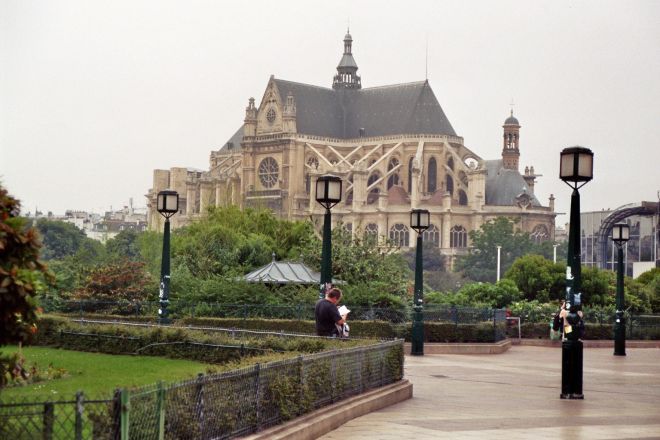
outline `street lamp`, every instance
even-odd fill
[[[331,208],[341,201],[342,189],[342,179],[333,175],[323,175],[318,178],[316,182],[316,201],[326,209],[324,217],[322,250],[321,273],[319,296],[321,300],[325,295],[325,287],[327,283],[331,283],[332,277],[332,259],[331,236]]]
[[[560,399],[584,399],[582,387],[583,367],[583,346],[578,329],[581,319],[578,312],[581,308],[581,284],[580,199],[578,189],[593,179],[593,152],[587,148],[576,146],[563,149],[560,155],[560,179],[569,185],[573,190],[571,198],[571,205],[569,227],[569,235],[566,277],[566,300],[569,310],[564,319],[565,324],[564,340],[562,344],[562,388]]]
[[[177,192],[172,190],[163,190],[158,193],[157,198],[157,210],[165,219],[162,257],[161,264],[161,274],[159,296],[159,300],[160,306],[158,311],[160,324],[168,324],[171,322],[168,317],[169,294],[170,272],[170,223],[169,218],[173,216],[178,210],[179,200],[179,196]]]
[[[556,265],[557,259],[557,247],[560,245],[558,244],[553,244],[553,261]]]
[[[423,343],[424,337],[423,314],[423,266],[422,250],[423,232],[430,226],[430,214],[428,210],[422,209],[412,209],[410,216],[410,222],[411,228],[415,230],[417,234],[415,268],[415,282],[414,287],[413,310],[412,342],[411,347],[411,355],[424,355],[424,350]]]
[[[616,245],[618,249],[617,277],[616,292],[616,311],[614,327],[614,355],[619,356],[625,356],[625,330],[624,303],[624,275],[623,252],[623,246],[629,239],[629,226],[625,223],[618,223],[613,226],[612,233],[612,240]]]

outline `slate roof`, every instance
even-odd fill
[[[320,273],[312,271],[309,267],[300,262],[276,261],[274,260],[267,265],[253,271],[244,276],[245,281],[255,283],[290,284],[320,284]],[[333,284],[342,283],[340,281],[333,279]]]
[[[528,187],[522,176],[517,170],[507,169],[503,168],[503,161],[501,160],[491,160],[485,161],[487,172],[486,183],[486,198],[485,205],[510,206],[516,206],[516,197],[523,193],[524,188]],[[527,192],[531,199],[531,206],[538,207],[543,206],[533,194]]]
[[[332,89],[278,79],[274,79],[283,101],[291,92],[296,102],[297,133],[342,139],[352,139],[360,136],[360,128],[364,128],[364,136],[371,137],[404,134],[440,134],[456,136],[456,134],[427,81],[360,89]],[[229,141],[236,147],[240,145],[242,126]],[[221,148],[226,149],[227,143]]]

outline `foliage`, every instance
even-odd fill
[[[149,293],[148,288],[151,282],[149,274],[144,269],[144,263],[127,260],[118,260],[120,261],[105,264],[92,270],[85,281],[84,285],[74,292],[73,299],[94,299],[104,301],[116,301],[120,300],[131,301],[143,301],[147,299]]]
[[[140,250],[140,244],[138,239],[140,234],[134,230],[130,229],[127,229],[120,232],[114,237],[108,240],[105,245],[108,257],[112,259],[124,259],[137,260],[141,259]]]
[[[0,346],[12,343],[20,343],[26,340],[36,327],[37,315],[37,306],[36,297],[38,292],[44,285],[44,279],[50,282],[51,276],[39,259],[40,244],[35,229],[26,227],[25,219],[19,217],[20,204],[0,185]],[[0,388],[5,384],[9,376],[14,376],[14,371],[20,371],[20,360],[15,358],[0,357]]]
[[[555,263],[539,255],[525,255],[516,260],[505,274],[504,277],[514,282],[523,295],[524,298],[531,301],[536,300],[543,302],[553,301],[557,301],[565,296],[565,264]]]
[[[500,261],[502,273],[506,272],[517,258],[526,254],[539,251],[527,233],[521,231],[515,227],[515,221],[505,217],[499,217],[483,224],[479,230],[474,230],[469,232],[472,245],[469,255],[459,258],[457,267],[465,273],[467,277],[475,281],[493,281],[497,278],[496,274],[497,264],[497,246],[501,246]]]
[[[440,248],[430,241],[423,241],[422,249],[423,257],[422,265],[424,271],[442,272],[446,271],[446,257],[441,252]],[[401,254],[406,261],[410,270],[415,271],[416,249],[414,246]]]

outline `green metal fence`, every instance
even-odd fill
[[[365,346],[314,354],[213,375],[200,375],[195,379],[168,385],[161,383],[133,390],[119,390],[111,400],[84,401],[80,392],[74,401],[21,401],[3,402],[0,397],[0,439],[40,439],[229,439],[255,432],[356,394],[400,380],[403,376],[403,340],[396,340]]]

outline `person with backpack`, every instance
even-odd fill
[[[562,310],[565,308],[565,300],[561,300],[559,310],[555,313],[551,322],[551,326],[550,337],[551,340],[559,340],[563,339],[563,318],[561,315]]]

